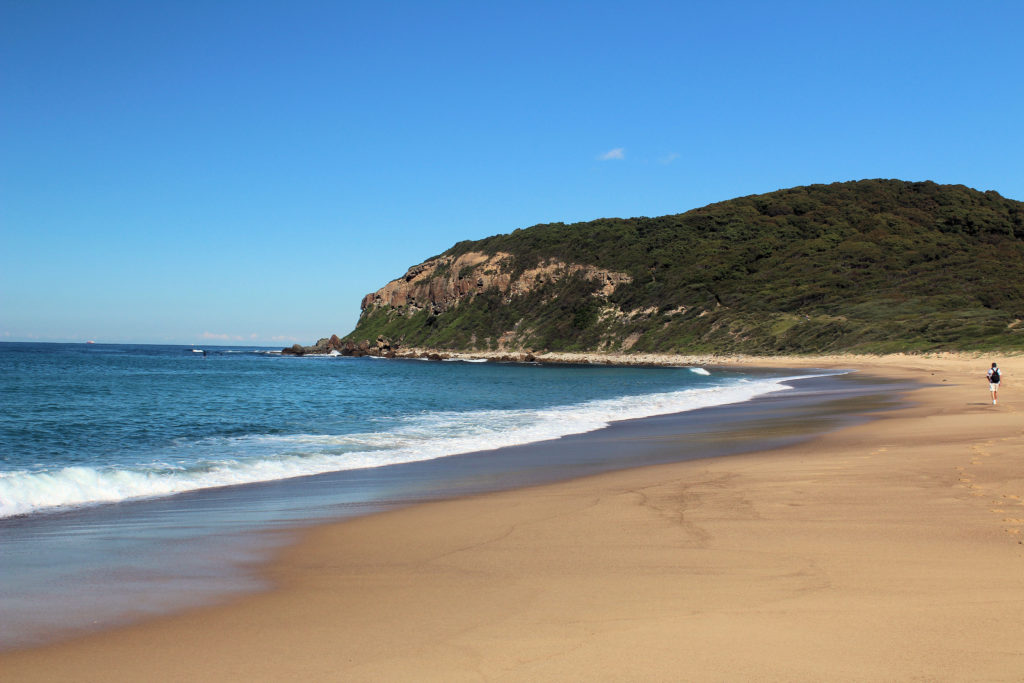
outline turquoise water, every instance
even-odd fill
[[[0,417],[0,517],[19,515],[327,472],[388,465],[547,439],[597,429],[611,421],[745,400],[780,386],[771,378],[666,368],[559,367],[488,363],[397,361],[362,358],[293,358],[254,348],[216,348],[197,354],[191,347],[102,345],[0,344],[0,399],[8,408]]]
[[[791,394],[797,375],[787,371],[739,372],[713,368],[636,368],[282,356],[270,349],[213,346],[198,354],[191,347],[5,343],[0,345],[0,612],[0,647],[21,646],[213,601],[263,585],[251,566],[265,560],[295,526],[450,495],[512,487],[618,468],[742,450],[752,443],[726,443],[720,426],[747,419],[747,432],[767,435],[778,427],[779,418],[762,416],[759,397]],[[645,448],[622,448],[633,435],[602,427],[662,415],[667,436],[687,432],[690,440],[648,440]],[[820,428],[811,409],[824,395],[811,392],[798,419],[802,432]],[[586,435],[611,434],[604,442]],[[676,416],[695,416],[680,424]]]

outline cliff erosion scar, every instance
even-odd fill
[[[574,275],[595,284],[595,296],[608,297],[621,284],[632,282],[632,277],[626,273],[610,271],[592,266],[565,262],[552,258],[537,266],[515,273],[512,254],[500,252],[492,255],[476,252],[469,252],[457,257],[442,255],[410,268],[404,276],[390,282],[382,288],[364,297],[360,306],[364,312],[373,307],[404,309],[407,316],[426,310],[435,315],[449,310],[465,300],[492,288],[509,300],[514,296],[527,294],[544,285],[556,282]]]

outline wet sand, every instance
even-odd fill
[[[982,358],[946,357],[804,359],[806,366],[859,366],[866,372],[930,383],[909,394],[911,405],[803,443],[763,452],[630,469],[547,485],[424,504],[312,529],[266,569],[276,589],[211,607],[37,649],[0,655],[3,680],[881,680],[1022,680],[1024,673],[1024,424],[1012,382],[1024,368],[1021,357],[1001,361],[1006,378],[998,407],[989,402]]]

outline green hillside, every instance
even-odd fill
[[[466,297],[449,309],[367,305],[349,340],[386,336],[409,345],[454,349],[509,347],[536,350],[609,350],[744,353],[1024,348],[1024,203],[960,186],[892,180],[866,180],[801,187],[730,200],[676,215],[541,225],[454,246],[441,257],[456,257],[473,252],[510,255],[506,261],[514,277],[553,259],[628,274],[632,280],[604,296],[582,273],[543,283],[528,293],[513,295],[490,288]]]

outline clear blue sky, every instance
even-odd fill
[[[957,183],[1024,201],[1024,2],[522,2],[322,2],[75,0],[0,0],[0,340],[291,344],[353,329],[362,296],[457,242],[546,222],[678,213],[716,201],[798,185],[877,177]]]

